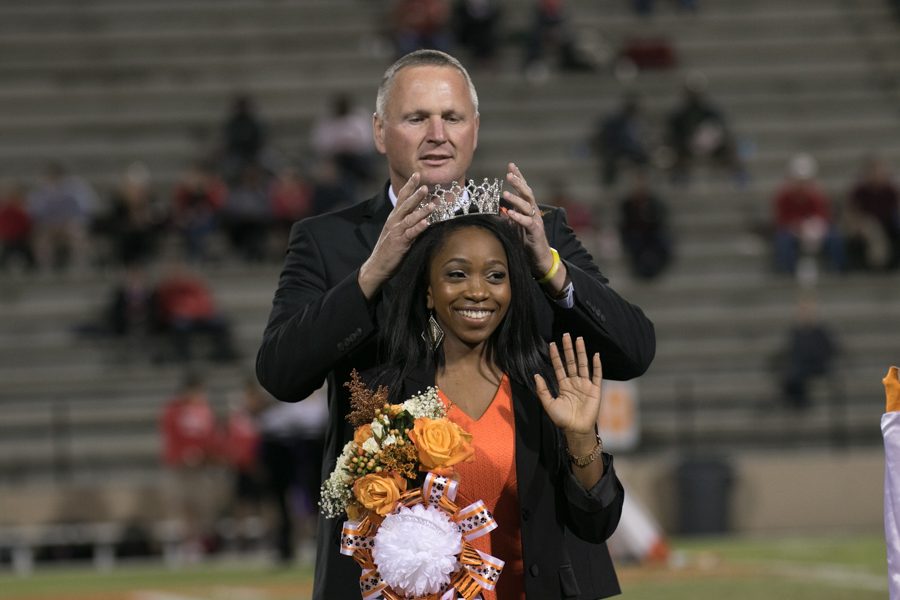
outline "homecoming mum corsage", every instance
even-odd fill
[[[330,476],[322,485],[320,507],[324,516],[332,519],[347,514],[341,538],[341,553],[353,557],[361,567],[360,590],[364,600],[385,599],[474,600],[482,589],[493,590],[504,564],[502,560],[476,550],[469,542],[495,529],[497,524],[481,500],[461,509],[455,503],[458,482],[454,477],[454,465],[475,460],[471,435],[447,418],[445,408],[433,386],[400,404],[387,404],[388,390],[382,386],[372,393],[354,370],[348,384],[352,410],[347,419],[355,427],[354,438],[345,445]]]

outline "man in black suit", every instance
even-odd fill
[[[378,91],[373,122],[376,148],[387,157],[390,179],[380,194],[345,210],[296,222],[292,230],[287,255],[257,361],[257,375],[264,388],[283,401],[299,401],[328,381],[330,416],[322,474],[328,475],[346,441],[352,438],[352,429],[345,419],[350,402],[344,385],[351,369],[365,370],[378,364],[375,338],[391,295],[390,279],[414,240],[428,226],[427,217],[434,208],[423,202],[434,184],[464,183],[477,144],[479,121],[477,93],[467,72],[457,60],[438,51],[424,50],[405,55],[387,70]],[[531,290],[545,340],[557,338],[564,332],[584,337],[588,353],[600,352],[605,378],[628,379],[641,375],[651,363],[656,348],[653,326],[640,309],[616,295],[565,221],[564,210],[540,207],[520,170],[511,162],[505,178],[512,191],[504,191],[505,213],[525,230],[523,241],[533,262],[534,283]],[[320,518],[314,596],[318,600],[357,597],[359,569],[352,560],[338,556],[341,521]],[[605,546],[588,545],[570,536],[580,592],[567,598],[596,598],[619,592]]]

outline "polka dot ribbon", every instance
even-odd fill
[[[481,499],[460,510],[455,503],[458,485],[455,481],[429,471],[421,488],[409,490],[400,497],[398,506],[410,507],[422,503],[429,504],[446,512],[452,521],[458,526],[463,538],[463,549],[458,558],[460,566],[451,576],[450,584],[437,593],[421,597],[416,600],[478,600],[482,589],[493,590],[504,566],[503,560],[481,552],[471,546],[470,541],[487,534],[499,526]],[[379,576],[372,554],[375,538],[380,522],[366,516],[360,521],[345,521],[342,531],[340,552],[345,555],[352,556],[361,567],[360,588],[363,600],[403,600],[406,596],[391,589]]]

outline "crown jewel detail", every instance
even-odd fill
[[[429,225],[469,215],[484,214],[494,215],[499,214],[500,200],[503,182],[497,179],[491,180],[484,178],[481,184],[477,184],[470,179],[465,187],[460,186],[458,182],[453,182],[449,188],[443,188],[440,184],[436,185],[428,200],[422,202],[420,206],[424,207],[431,203],[435,206],[434,211],[429,215],[428,220]]]

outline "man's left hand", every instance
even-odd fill
[[[532,262],[532,270],[535,277],[539,279],[549,272],[553,264],[553,257],[543,224],[542,214],[535,198],[533,190],[528,184],[518,167],[513,163],[509,163],[506,179],[514,191],[504,191],[503,196],[511,208],[504,212],[508,217],[523,228],[524,234],[524,241]],[[567,279],[565,267],[562,263],[556,275],[547,285],[552,293],[560,292],[565,286]]]

